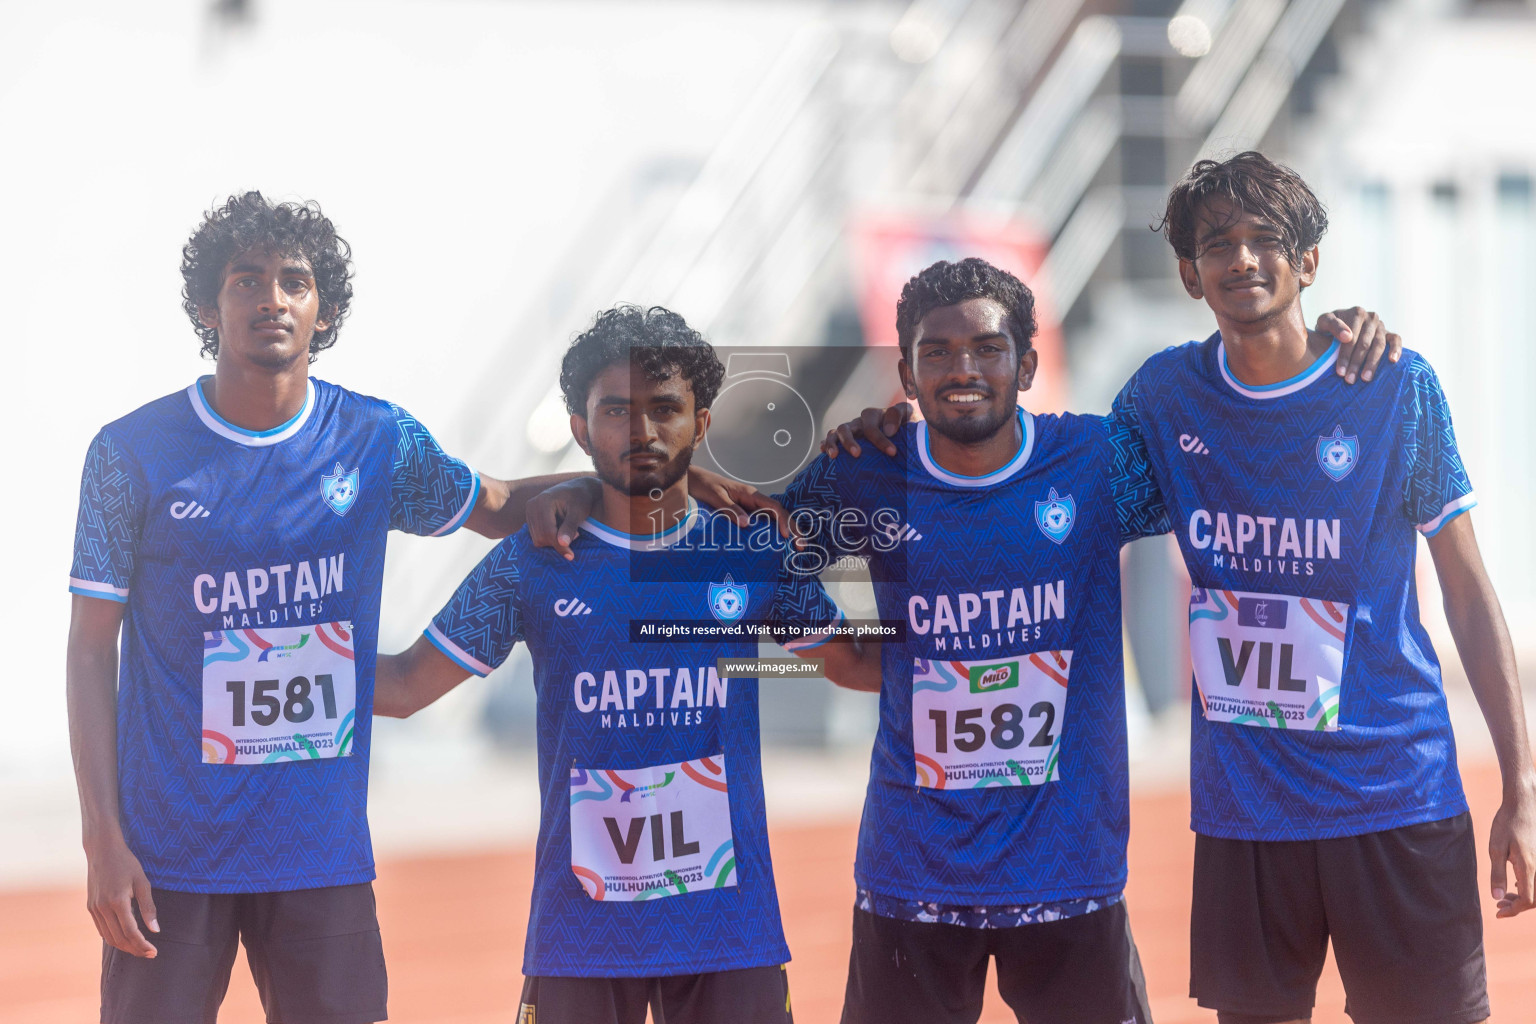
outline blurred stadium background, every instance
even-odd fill
[[[566,341],[599,309],[619,300],[672,305],[721,346],[779,352],[890,344],[899,283],[932,259],[978,253],[1021,273],[1042,300],[1042,372],[1028,406],[1098,412],[1148,353],[1210,332],[1207,310],[1184,296],[1155,222],[1168,186],[1196,157],[1257,147],[1299,169],[1333,215],[1308,315],[1355,303],[1377,310],[1440,370],[1479,497],[1478,531],[1529,678],[1536,678],[1536,460],[1536,210],[1532,182],[1536,167],[1536,4],[1434,0],[892,0],[625,2],[473,0],[74,0],[43,5],[0,0],[0,270],[6,283],[7,408],[20,433],[4,454],[11,536],[1,608],[12,627],[0,763],[0,911],[12,924],[0,962],[0,1016],[30,1023],[93,1019],[95,971],[62,697],[67,571],[81,456],[98,425],[207,371],[179,307],[178,249],[202,211],[237,189],[320,201],[356,250],[355,313],[316,374],[402,403],[477,467],[504,477],[583,467],[553,382]],[[536,814],[530,664],[522,653],[484,684],[468,685],[412,721],[378,726],[372,803],[398,1020],[473,1022],[510,1019]],[[852,842],[875,719],[874,700],[813,682],[781,682],[764,690],[766,765],[801,1020],[835,1020],[846,948]],[[1131,889],[1159,1021],[1213,1021],[1184,996],[1189,837],[1183,791],[1188,688],[1181,572],[1171,542],[1158,538],[1126,549],[1126,621],[1136,805]],[[392,539],[382,634],[385,649],[404,647],[488,545],[468,534],[443,541]],[[1485,734],[1444,630],[1432,573],[1421,573],[1421,605],[1439,640],[1480,833],[1498,797]],[[842,359],[812,366],[816,431],[895,394],[888,360]],[[1536,988],[1536,926],[1524,920],[1489,927],[1497,1019],[1524,1020]],[[258,1020],[240,968],[225,1021]],[[868,588],[849,580],[836,594],[854,613],[873,609]],[[1334,980],[1316,1020],[1343,1020]]]

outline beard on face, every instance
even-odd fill
[[[987,440],[1009,424],[1015,410],[1010,407],[999,408],[989,407],[985,414],[962,417],[943,416],[945,403],[938,397],[931,405],[919,399],[919,405],[930,429],[950,440],[960,444],[974,444]]]
[[[683,448],[674,458],[654,467],[637,471],[631,466],[626,466],[623,457],[612,459],[594,449],[592,458],[598,478],[610,486],[633,497],[644,496],[655,490],[665,490],[678,482],[687,472],[690,466],[693,446]],[[665,454],[654,449],[641,449],[623,453],[627,456],[643,451],[659,454]]]

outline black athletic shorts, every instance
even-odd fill
[[[906,921],[854,909],[852,950],[842,1023],[848,1024],[974,1024],[982,1014],[988,958],[996,957],[999,992],[1020,1020],[1056,1024],[1151,1024],[1143,975],[1123,900],[1106,908],[1062,920],[997,929],[981,929],[949,924]]]
[[[226,992],[239,943],[244,942],[248,960],[269,1024],[366,1024],[386,1020],[387,980],[372,885],[364,884],[257,894],[205,894],[153,889],[160,933],[151,933],[139,919],[140,930],[159,951],[154,959],[142,959],[105,944],[101,987],[101,1024],[213,1024]]]
[[[653,1024],[793,1024],[786,970],[782,965],[650,978],[604,978],[526,977],[515,1024],[645,1024],[647,1009],[651,1011]]]
[[[1310,1017],[1330,937],[1346,993],[1346,1010],[1356,1024],[1471,1024],[1489,1017],[1475,846],[1470,814],[1353,837],[1311,841],[1248,841],[1196,836],[1191,939],[1191,996],[1230,1024],[1261,1024]]]

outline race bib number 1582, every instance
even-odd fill
[[[291,627],[223,630],[204,634],[203,671],[202,759],[204,763],[245,765],[346,756],[351,754],[355,716],[354,638],[350,621]]]
[[[1047,651],[986,661],[915,660],[912,699],[912,729],[917,787],[951,789],[1038,785],[1060,778],[1059,753],[1072,651]]]

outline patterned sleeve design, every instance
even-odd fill
[[[1168,532],[1173,528],[1160,491],[1154,478],[1136,403],[1139,374],[1132,377],[1114,401],[1110,415],[1104,418],[1113,451],[1114,466],[1111,484],[1123,543]]]
[[[525,639],[518,600],[521,577],[513,547],[513,538],[508,538],[497,545],[465,579],[426,630],[427,639],[451,660],[467,671],[484,677],[506,660],[516,643]]]
[[[1416,356],[1408,371],[1408,378],[1404,386],[1403,448],[1406,470],[1404,478],[1404,509],[1411,522],[1427,537],[1432,537],[1450,520],[1476,505],[1476,498],[1457,445],[1448,404],[1436,374],[1422,356]]]
[[[786,567],[775,589],[770,614],[772,624],[791,627],[800,632],[797,638],[786,641],[783,645],[787,650],[796,653],[817,647],[827,642],[831,635],[830,628],[843,621],[843,614],[827,593],[818,578],[793,571]]]
[[[848,470],[857,473],[859,467],[851,466],[855,457],[845,454],[835,461],[822,454],[802,470],[778,498],[790,515],[791,525],[813,550],[820,552],[830,560],[846,555],[867,556],[870,532],[885,521],[872,512],[883,505],[893,506],[894,520],[905,510],[905,494],[891,495],[892,483],[866,479],[868,490],[860,495],[859,508],[852,507],[843,497],[841,471]],[[864,459],[886,458],[877,452],[863,455]]]
[[[429,431],[406,411],[391,406],[397,430],[397,443],[391,481],[391,527],[417,535],[440,536],[454,532],[467,520],[476,503],[479,491],[479,476],[463,462],[447,455]]]
[[[131,586],[143,516],[146,488],[136,468],[105,431],[97,434],[87,454],[83,472],[69,589],[73,593],[125,603]]]

